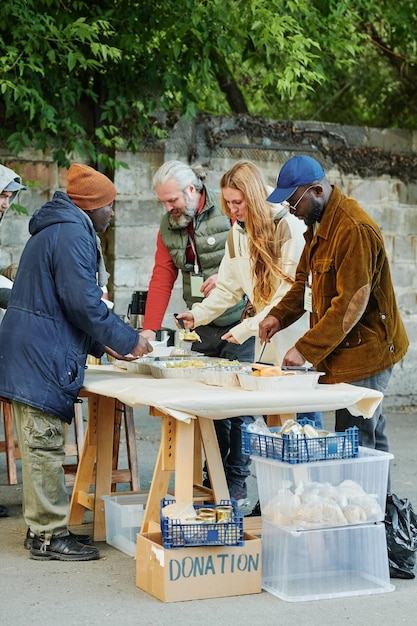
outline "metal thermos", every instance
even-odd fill
[[[148,291],[135,291],[132,295],[132,299],[128,309],[128,314],[129,322],[132,327],[136,329],[141,329],[143,325],[146,302]]]

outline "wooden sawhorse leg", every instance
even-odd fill
[[[267,426],[271,428],[271,427],[282,426],[286,420],[290,420],[290,419],[294,420],[296,419],[296,415],[295,413],[293,414],[281,414],[267,415],[266,418],[266,422]]]
[[[17,440],[15,440],[12,413],[12,405],[10,400],[1,398],[0,402],[3,412],[4,434],[4,442],[0,442],[0,452],[5,452],[6,458],[8,481],[9,486],[17,484],[16,460],[21,458]]]
[[[201,443],[204,450],[206,461],[206,465],[209,476],[214,503],[218,503],[222,500],[229,500],[230,498],[227,482],[225,475],[224,468],[218,444],[214,423],[212,419],[198,417],[198,422],[201,435]]]
[[[104,541],[106,536],[105,527],[105,519],[103,495],[111,495],[112,474],[113,442],[115,405],[116,399],[102,396],[89,395],[88,414],[88,419],[83,448],[75,481],[70,506],[69,525],[81,524],[85,508],[94,511],[93,526],[93,540],[98,541]],[[94,494],[90,494],[89,490],[93,480],[94,464],[95,466],[95,483]]]
[[[177,502],[193,503],[193,489],[195,474],[201,473],[201,444],[204,449],[207,467],[210,475],[214,502],[218,502],[229,499],[229,493],[223,467],[214,426],[213,420],[198,417],[190,423],[183,422],[166,415],[151,407],[150,414],[161,417],[162,434],[160,447],[142,522],[141,533],[147,533],[151,522],[159,523],[160,515],[160,502],[167,492],[172,472],[175,472],[175,480],[174,497]],[[195,450],[200,464],[199,469],[195,462]]]
[[[121,403],[116,399],[83,392],[80,395],[88,398],[88,418],[83,447],[79,460],[77,473],[75,477],[70,507],[69,525],[82,524],[85,509],[94,511],[93,526],[93,538],[97,541],[104,541],[106,536],[104,503],[101,496],[114,493],[117,483],[128,482],[132,491],[140,491],[140,486],[133,413],[133,409]],[[127,469],[117,469],[120,441],[120,428],[123,417],[125,422],[128,465]],[[89,493],[91,485],[94,485],[94,493]]]
[[[66,485],[70,486],[74,484],[75,475],[78,467],[79,460],[81,456],[84,439],[83,415],[81,403],[78,402],[74,404],[74,416],[73,420],[74,430],[74,444],[68,443],[69,424],[65,424],[66,440],[64,447],[65,451],[65,457],[75,457],[76,461],[75,463],[67,463],[67,460],[63,463]]]
[[[116,484],[122,482],[129,482],[131,491],[140,491],[140,485],[138,461],[133,408],[116,400],[115,405],[114,430],[113,441],[113,458],[112,462],[113,474],[113,480],[111,488],[112,492],[116,491]],[[128,469],[118,469],[118,465],[121,437],[121,429],[123,423],[125,430]]]
[[[69,525],[81,524],[83,519],[85,509],[93,510],[94,506],[94,494],[89,494],[90,487],[93,481],[93,476],[97,450],[98,396],[90,396],[88,406],[88,420],[84,438],[83,448],[79,459],[78,468],[75,478],[70,507]]]

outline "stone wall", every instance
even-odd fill
[[[116,171],[115,182],[118,192],[115,219],[104,240],[106,262],[111,275],[109,289],[118,314],[125,315],[133,291],[147,289],[152,270],[157,231],[164,209],[157,201],[152,185],[153,174],[164,161],[175,158],[192,164],[199,163],[207,167],[207,186],[218,189],[220,176],[238,159],[251,159],[261,168],[269,184],[273,185],[281,165],[296,153],[308,153],[324,164],[329,180],[342,188],[343,192],[356,198],[381,227],[389,256],[398,302],[410,340],[410,349],[403,362],[396,367],[386,397],[386,404],[396,406],[417,404],[417,377],[413,364],[416,360],[417,315],[416,306],[417,279],[416,275],[417,207],[417,163],[416,159],[417,133],[410,131],[358,128],[311,122],[284,123],[265,120],[241,118],[214,118],[203,116],[192,122],[180,119],[165,140],[152,144],[136,155],[119,153],[117,157],[129,166]],[[37,153],[23,153],[18,162],[0,150],[0,161],[18,169],[25,182],[32,180],[30,190],[21,194],[19,201],[28,208],[29,214],[51,196],[55,188],[65,188],[65,172],[58,170],[51,160]],[[28,216],[12,214],[8,215],[0,230],[0,267],[17,261],[27,237]],[[173,328],[172,312],[184,310],[180,280],[177,280],[164,322],[165,326]]]

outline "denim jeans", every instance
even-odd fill
[[[388,440],[385,431],[386,419],[382,411],[382,401],[381,401],[371,418],[357,417],[353,416],[347,409],[336,410],[335,415],[336,418],[335,427],[336,432],[341,432],[352,426],[357,426],[359,429],[359,445],[383,451],[389,451]],[[384,394],[390,380],[393,367],[370,377],[349,383],[351,384],[379,391]]]
[[[242,426],[254,421],[254,416],[248,415],[214,421],[220,451],[231,498],[240,499],[246,497],[246,479],[250,474],[250,456],[242,453]],[[234,344],[220,339],[231,327],[235,325],[218,327],[213,324],[197,327],[196,330],[203,342],[193,344],[192,349],[202,353],[206,356],[210,356],[233,360],[237,359],[241,362],[253,362],[255,338],[251,338],[241,345]]]
[[[13,400],[13,412],[22,463],[23,495],[23,515],[27,525],[35,535],[43,537],[48,540],[53,536],[63,536],[68,534],[69,499],[62,464],[64,460],[65,425],[63,421],[51,414]]]
[[[297,413],[297,419],[305,418],[313,421],[314,424],[313,424],[316,429],[318,429],[322,430],[323,428],[322,413],[320,412],[312,412],[310,413]]]

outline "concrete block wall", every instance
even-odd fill
[[[115,313],[125,315],[133,291],[147,289],[152,272],[157,232],[164,209],[157,200],[152,184],[153,174],[165,160],[176,159],[204,165],[208,171],[207,186],[218,190],[221,175],[239,159],[249,159],[257,163],[263,172],[268,183],[273,187],[281,165],[295,153],[307,151],[324,163],[329,180],[342,188],[343,192],[356,198],[381,227],[390,260],[393,280],[399,305],[410,340],[410,349],[403,362],[396,366],[385,399],[385,406],[411,406],[417,404],[416,344],[417,332],[416,296],[417,292],[417,182],[404,182],[390,175],[366,176],[343,172],[325,152],[309,149],[309,144],[304,148],[256,149],[258,139],[237,130],[232,138],[237,147],[214,147],[207,142],[206,122],[194,125],[181,119],[162,144],[136,154],[120,153],[116,156],[129,166],[118,170],[115,176],[115,183],[118,190],[114,222],[105,237],[104,245],[107,267],[111,274],[110,292],[115,304]],[[0,161],[11,167],[17,165],[25,181],[36,181],[29,191],[21,194],[20,203],[28,207],[30,213],[50,197],[56,188],[65,188],[65,174],[43,155],[28,152],[20,156],[19,161],[0,151]],[[361,129],[305,122],[303,128],[327,135],[343,133],[349,147],[371,146],[393,153],[399,152],[412,154],[417,144],[416,133],[383,129]],[[10,213],[0,229],[0,268],[17,261],[27,237],[28,217]],[[180,277],[175,284],[169,307],[163,325],[173,329],[172,313],[184,309]],[[233,129],[234,119],[217,119],[210,118],[209,124],[213,127]]]

